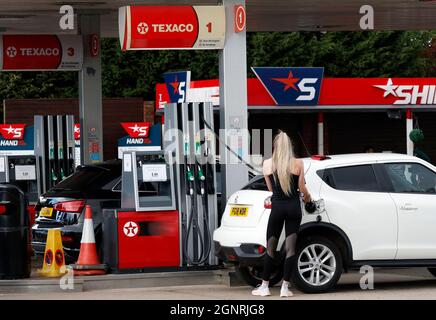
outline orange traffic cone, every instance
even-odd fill
[[[100,263],[97,253],[92,216],[92,211],[90,206],[86,204],[84,224],[82,234],[81,245],[79,257],[77,263],[67,266],[72,269],[74,275],[100,275],[106,273],[106,266]]]

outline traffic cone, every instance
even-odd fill
[[[106,273],[106,266],[100,263],[98,256],[97,251],[95,240],[94,230],[92,216],[92,211],[90,206],[86,204],[84,224],[82,234],[81,245],[80,252],[78,260],[75,264],[69,265],[68,268],[73,270],[73,275],[100,275]]]
[[[48,232],[45,249],[43,265],[42,269],[38,270],[39,275],[46,277],[60,277],[66,273],[64,252],[62,243],[61,232],[59,229],[50,229]]]

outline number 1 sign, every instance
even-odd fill
[[[244,31],[246,24],[246,14],[245,7],[242,5],[235,5],[234,10],[235,15],[234,16],[234,31],[237,33]]]
[[[119,8],[119,33],[122,50],[141,50],[164,49],[221,49],[224,47],[225,35],[225,12],[223,6],[127,6]]]

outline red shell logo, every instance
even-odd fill
[[[0,132],[4,139],[9,140],[21,140],[24,138],[25,128],[26,124],[0,124]]]
[[[125,122],[120,124],[122,125],[122,126],[128,135],[132,138],[144,138],[148,137],[149,133],[150,123],[148,122]]]

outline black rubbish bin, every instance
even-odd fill
[[[0,279],[11,279],[26,278],[30,276],[31,268],[29,249],[29,217],[26,210],[27,204],[27,200],[23,192],[16,186],[8,184],[0,184]]]

